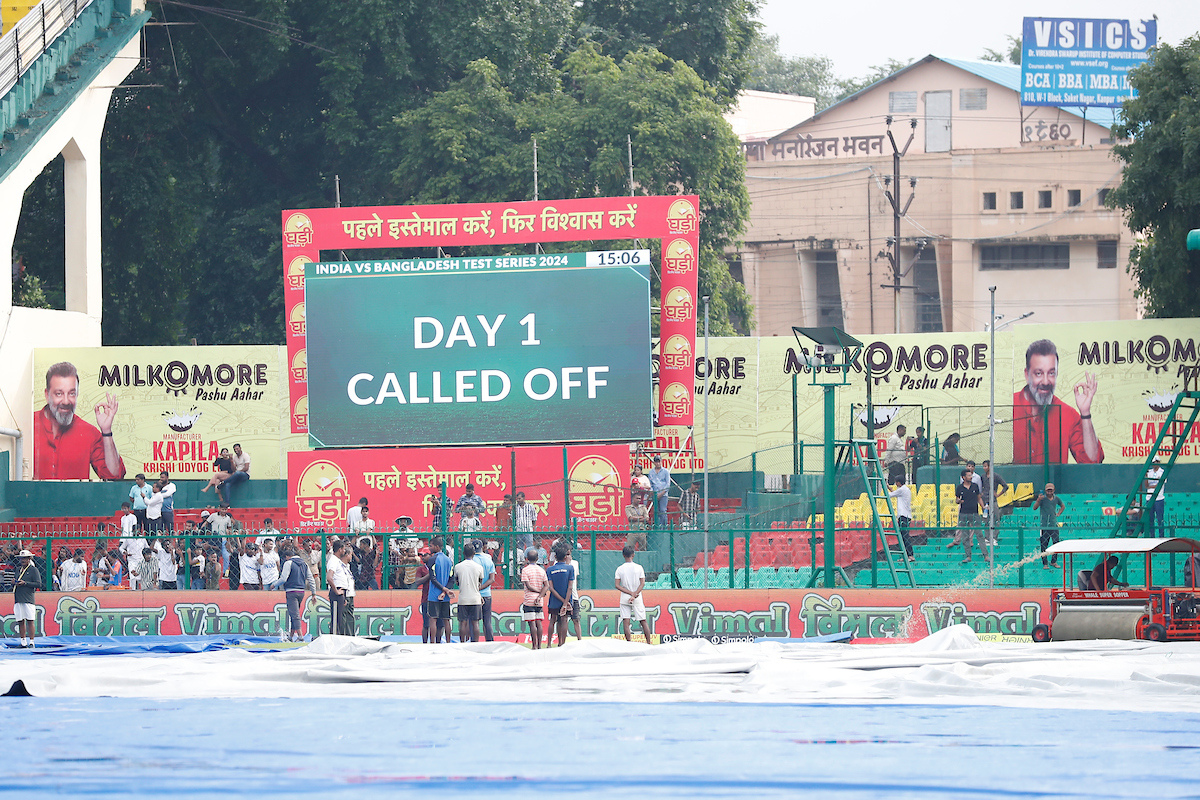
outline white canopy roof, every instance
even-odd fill
[[[1134,538],[1115,537],[1063,540],[1049,547],[1045,552],[1049,554],[1103,553],[1200,552],[1200,541],[1183,537],[1161,538]]]

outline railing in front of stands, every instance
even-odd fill
[[[194,588],[197,577],[190,568],[197,553],[222,559],[221,588],[229,588],[228,565],[239,548],[264,536],[295,545],[314,565],[322,589],[326,589],[325,566],[333,542],[347,538],[362,546],[356,561],[359,588],[408,589],[416,578],[416,551],[441,534],[451,555],[457,558],[466,542],[479,538],[497,567],[496,588],[520,588],[519,570],[528,545],[550,552],[556,540],[565,538],[579,567],[579,588],[587,590],[611,588],[613,570],[623,561],[620,549],[628,543],[635,546],[650,588],[795,588],[825,585],[825,545],[823,528],[805,525],[765,529],[726,527],[705,531],[697,528],[564,530],[448,532],[374,532],[362,543],[363,533],[331,530],[241,529],[222,536],[179,529],[170,538],[178,553],[178,588]],[[973,564],[965,569],[957,562],[962,550],[951,554],[946,547],[964,527],[913,526],[910,531],[918,557],[913,566],[918,586],[937,586],[960,581],[970,572],[973,586],[1020,587],[1043,584],[1039,562],[1041,529],[1036,521],[1014,523],[1010,518],[995,527],[998,543],[994,548],[978,544]],[[49,591],[55,589],[55,574],[43,568],[48,553],[57,566],[80,548],[90,566],[101,556],[119,562],[119,535],[110,529],[99,533],[95,526],[8,523],[0,539],[0,591],[11,591],[13,556],[23,547],[35,553]],[[868,525],[835,529],[834,565],[845,571],[857,587],[891,586],[882,548]],[[1068,525],[1060,529],[1061,538],[1104,538],[1112,535],[1109,525]],[[1200,519],[1167,520],[1165,535],[1200,538]],[[980,543],[988,531],[983,525],[971,531]],[[897,543],[888,532],[894,552]]]
[[[94,0],[42,0],[0,38],[0,97],[8,93],[31,66],[50,46],[91,4]]]

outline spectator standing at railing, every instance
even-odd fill
[[[637,497],[626,509],[627,524],[629,529],[625,545],[637,548],[646,549],[647,541],[645,530],[648,525],[648,516],[649,510],[642,502],[641,497]]]
[[[102,580],[102,572],[106,571],[107,567],[107,548],[106,543],[102,540],[97,540],[90,558],[90,574],[89,585],[94,586],[99,585]]]
[[[74,592],[83,591],[87,585],[88,564],[84,559],[84,552],[81,548],[75,550],[72,558],[64,562],[59,568],[60,584],[60,590],[64,592]]]
[[[640,465],[634,465],[630,483],[631,491],[631,503],[637,496],[641,497],[643,504],[648,504],[652,494],[650,482],[644,473]]]
[[[231,494],[233,487],[250,479],[250,466],[251,460],[249,454],[243,452],[241,443],[233,444],[233,454],[232,459],[233,473],[215,488],[225,504],[231,504]]]
[[[280,578],[280,555],[275,549],[275,539],[267,537],[263,540],[256,560],[260,579],[260,585],[265,589],[271,584],[275,583]]]
[[[693,481],[688,490],[681,495],[680,502],[680,516],[681,528],[685,530],[694,530],[697,526],[697,517],[702,505],[702,498],[699,492],[701,481]]]
[[[265,518],[263,521],[263,528],[260,533],[256,538],[256,543],[262,546],[266,539],[271,539],[274,543],[278,544],[283,537],[282,533],[274,527],[272,518]]]
[[[946,438],[942,443],[941,463],[947,465],[957,465],[965,462],[965,460],[961,455],[958,448],[961,438],[960,434],[956,432]]]
[[[476,515],[476,510],[474,506],[469,505],[464,507],[458,529],[461,532],[469,534],[477,533],[482,531],[482,524],[480,520]]]
[[[161,488],[159,490],[163,497],[162,510],[162,517],[166,532],[173,533],[175,529],[174,522],[174,502],[173,498],[177,488],[175,484],[170,480],[169,473],[165,470],[160,473],[160,479],[159,483]]]
[[[147,483],[144,474],[139,473],[135,477],[135,483],[129,490],[132,511],[138,524],[144,531],[147,527],[146,502],[153,492],[153,488]]]
[[[661,456],[655,455],[652,460],[653,466],[648,476],[651,488],[654,493],[654,506],[653,525],[664,529],[667,525],[667,511],[668,495],[671,484],[671,474],[662,464]]]
[[[159,589],[174,590],[178,588],[179,551],[176,540],[169,538],[164,538],[156,542],[153,548],[158,562],[158,571]]]
[[[353,534],[358,532],[359,525],[362,519],[363,510],[368,508],[368,497],[361,497],[356,505],[349,508],[347,512],[346,529],[349,534]]]
[[[515,529],[518,533],[515,538],[514,547],[519,552],[523,552],[533,545],[533,532],[536,527],[538,519],[538,508],[526,502],[525,492],[517,492],[514,510]]]
[[[119,550],[124,557],[126,566],[129,576],[129,586],[132,591],[140,588],[141,575],[140,566],[143,559],[143,553],[148,545],[146,539],[135,535],[120,539]]]
[[[228,506],[223,504],[215,514],[209,516],[209,527],[220,548],[223,574],[227,573],[230,567],[230,550],[227,541],[232,525],[232,519],[230,515]],[[230,588],[236,588],[236,583],[230,580]]]
[[[139,589],[144,590],[158,590],[159,563],[154,550],[147,546],[141,550],[141,559],[137,567]]]
[[[907,455],[906,426],[901,424],[897,426],[895,432],[887,439],[883,458],[883,462],[887,467],[888,482],[894,484],[898,476],[904,475],[906,471],[905,464]]]
[[[191,555],[188,560],[191,579],[191,588],[194,590],[205,590],[208,586],[207,577],[205,572],[208,560],[204,548],[197,542],[192,545]]]
[[[120,520],[121,538],[131,538],[136,535],[135,530],[140,527],[144,530],[143,520],[141,522],[132,510],[128,501],[122,503]]]
[[[165,498],[161,491],[162,483],[156,481],[152,487],[152,494],[147,500],[147,519],[146,532],[149,538],[161,535],[166,528],[163,516],[163,509]]]
[[[352,573],[355,580],[355,588],[362,590],[374,590],[379,588],[376,579],[377,552],[375,548],[376,544],[374,538],[370,536],[361,536],[356,540],[352,556]]]
[[[929,440],[923,427],[919,426],[915,429],[915,436],[909,440],[907,446],[912,466],[912,478],[911,482],[914,487],[918,485],[917,476],[919,467],[928,465],[930,448]]]
[[[912,497],[911,490],[906,484],[905,476],[901,474],[896,476],[893,482],[895,488],[887,494],[895,501],[896,529],[904,546],[909,560],[913,560],[915,556],[909,531],[912,513]]]
[[[258,553],[258,546],[252,541],[246,541],[244,545],[243,551],[239,558],[239,570],[241,589],[246,590],[261,590],[261,584],[259,576]]]

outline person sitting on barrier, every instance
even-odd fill
[[[1090,581],[1091,589],[1097,591],[1104,591],[1114,586],[1129,588],[1129,584],[1121,581],[1112,576],[1119,563],[1119,556],[1111,555],[1106,558],[1101,558],[1091,572]]]
[[[957,432],[952,434],[943,441],[942,448],[941,463],[948,465],[954,465],[964,463],[965,459],[959,453],[958,447],[961,437]]]
[[[227,480],[234,471],[232,457],[228,448],[221,448],[219,456],[215,460],[213,464],[215,474],[201,490],[201,493],[206,493],[211,488],[218,487]]]

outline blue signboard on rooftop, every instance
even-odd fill
[[[1124,100],[1137,94],[1128,83],[1128,71],[1146,60],[1149,50],[1157,42],[1157,22],[1153,20],[1132,21],[1128,20],[1025,17],[1023,25],[1021,85],[1021,104],[1027,106],[1050,106],[1119,107]]]

